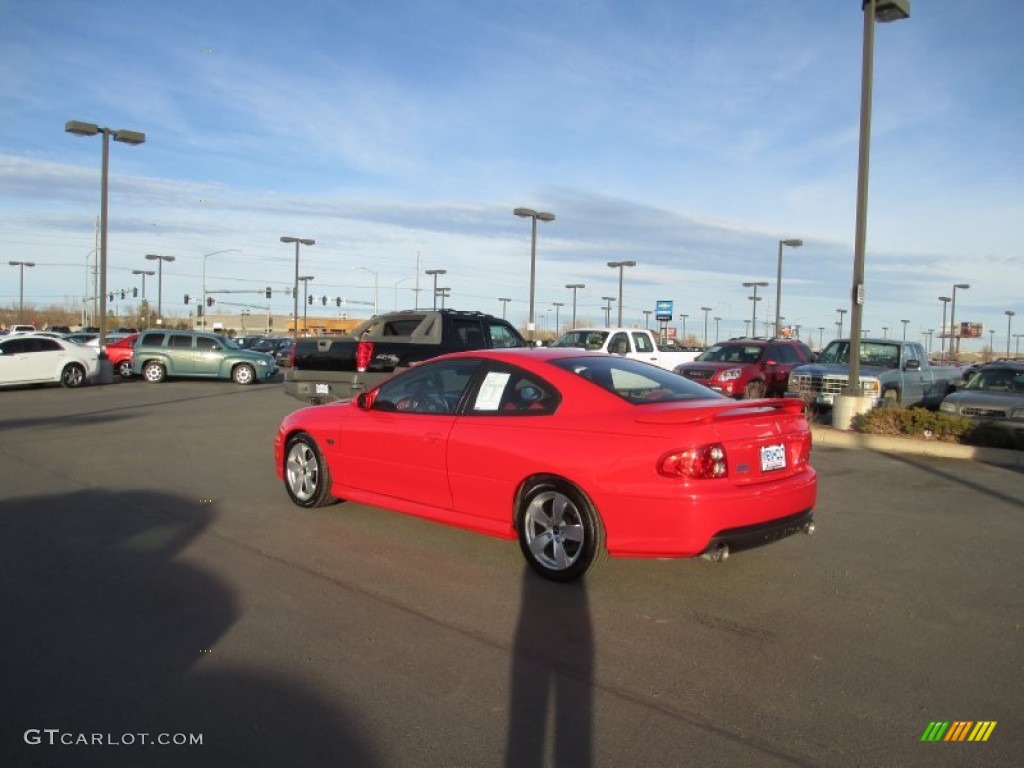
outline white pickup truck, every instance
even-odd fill
[[[655,334],[648,329],[626,328],[579,328],[568,331],[550,345],[554,347],[569,347],[622,355],[629,358],[649,363],[671,371],[678,365],[691,362],[703,352],[702,348],[681,347],[670,349],[658,346]]]

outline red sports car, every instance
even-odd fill
[[[564,582],[581,576],[604,551],[614,556],[683,557],[705,554],[719,560],[732,549],[772,540],[799,530],[810,532],[817,487],[816,471],[810,466],[811,436],[800,399],[734,401],[675,374],[638,361],[572,349],[500,349],[448,354],[409,369],[352,400],[301,409],[284,418],[275,439],[275,468],[294,504],[310,508],[345,499],[411,514],[508,539],[517,539],[528,564],[545,577]]]
[[[132,374],[133,349],[134,343],[139,334],[136,333],[106,344],[105,347],[106,353],[112,364],[115,371],[121,376],[125,378],[130,378]]]

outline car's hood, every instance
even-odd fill
[[[696,360],[682,364],[678,367],[682,370],[696,370],[700,369],[707,370],[725,370],[733,368],[741,368],[749,366],[757,365],[757,363],[747,363],[735,361],[734,362],[712,361],[703,361]]]
[[[791,375],[797,374],[820,375],[848,375],[849,370],[849,366],[845,364],[822,364],[814,363],[797,367],[791,371]],[[886,368],[878,366],[866,366],[862,365],[860,370],[861,376],[876,376],[886,371],[895,369]]]
[[[1020,393],[1001,392],[977,390],[960,390],[947,396],[944,401],[955,403],[958,409],[968,406],[1005,409],[1009,412],[1015,409],[1024,410],[1024,394]]]

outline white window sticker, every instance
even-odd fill
[[[480,388],[473,407],[477,411],[497,411],[504,391],[511,375],[507,372],[489,372],[485,378]]]

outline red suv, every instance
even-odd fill
[[[754,339],[740,338],[717,343],[700,355],[695,361],[677,366],[673,371],[722,394],[739,399],[749,399],[765,397],[782,397],[787,389],[789,374],[794,367],[813,362],[813,353],[807,345],[797,340],[781,339]]]

